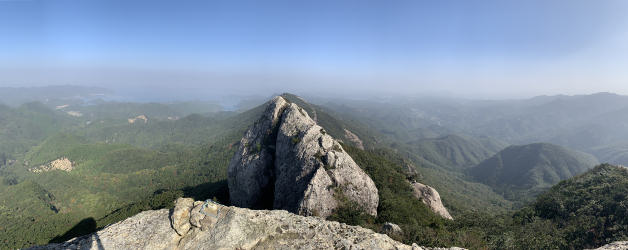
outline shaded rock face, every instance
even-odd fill
[[[109,226],[102,230],[95,233],[80,237],[75,238],[63,243],[55,243],[43,246],[29,248],[32,249],[82,249],[92,249],[96,250],[107,249],[176,249],[178,243],[181,238],[171,226],[169,218],[169,212],[166,208],[161,210],[147,211],[138,214],[123,221]]]
[[[240,146],[229,167],[229,190],[232,204],[243,207],[283,209],[297,214],[327,217],[343,202],[356,202],[369,214],[376,215],[379,197],[374,183],[344,150],[340,144],[330,136],[310,118],[306,111],[295,104],[288,103],[281,97],[276,97],[268,105],[262,117],[245,134],[241,141]]]
[[[439,193],[433,188],[429,186],[416,182],[412,183],[412,185],[414,194],[416,198],[421,200],[425,204],[434,212],[444,218],[453,220],[453,217],[449,214],[447,210],[442,203]]]
[[[245,134],[241,140],[238,150],[231,161],[228,170],[228,183],[231,203],[240,207],[255,208],[267,208],[272,205],[274,182],[274,144],[280,116],[288,104],[282,97],[275,97],[269,104],[261,117]]]
[[[51,244],[31,249],[418,249],[424,249],[414,244],[410,246],[396,241],[383,234],[376,233],[369,229],[343,224],[338,222],[326,221],[317,217],[304,217],[280,210],[252,210],[235,207],[228,207],[213,203],[193,202],[194,208],[189,210],[190,200],[176,202],[177,206],[172,211],[190,211],[188,214],[180,214],[173,218],[166,209],[143,212],[125,220],[109,226],[102,230],[92,234],[76,238],[63,243]],[[178,221],[182,218],[190,218],[191,229],[180,236],[171,225],[170,221]],[[191,220],[195,217],[194,211],[197,206],[203,209],[200,214],[204,216],[197,227]]]

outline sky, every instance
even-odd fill
[[[628,0],[574,0],[478,1],[472,0],[406,1],[336,0],[298,1],[221,1],[65,0],[0,0],[0,86],[35,86],[64,84],[98,86],[160,95],[199,96],[210,93],[262,94],[284,92],[319,94],[437,94],[469,97],[508,98],[550,94],[584,94],[598,92],[628,93]]]

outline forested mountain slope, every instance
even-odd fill
[[[588,154],[572,150],[556,145],[544,143],[536,143],[532,144],[519,146],[511,146],[503,150],[469,170],[470,174],[479,181],[484,183],[494,188],[497,192],[502,194],[507,198],[516,201],[525,200],[561,181],[584,172],[593,167],[598,163],[596,158]]]
[[[626,204],[628,200],[628,171],[625,167],[621,167],[603,164],[581,175],[561,182],[537,198],[535,202],[515,214],[514,218],[521,223],[521,231],[532,230],[540,225],[546,227],[545,231],[550,231],[552,236],[545,241],[546,246],[552,246],[557,248],[572,249],[595,248],[611,242],[628,239],[628,208]]]

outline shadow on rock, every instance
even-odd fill
[[[215,199],[219,202],[224,205],[229,205],[229,192],[228,188],[227,179],[222,181],[214,182],[210,182],[202,184],[192,187],[188,187],[183,189],[184,197],[188,197],[198,200]]]
[[[61,243],[67,241],[76,237],[85,235],[96,232],[98,228],[97,229],[97,224],[94,218],[90,217],[82,220],[69,230],[65,233],[63,235],[59,235],[50,240],[49,243]],[[91,240],[96,242],[98,249],[103,249],[102,244],[98,235],[94,234],[89,237]]]

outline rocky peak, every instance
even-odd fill
[[[283,209],[297,214],[327,217],[343,202],[356,202],[369,214],[376,215],[379,196],[374,183],[343,149],[341,145],[311,118],[305,110],[293,103],[289,103],[281,97],[276,97],[268,103],[262,116],[245,134],[236,153],[229,166],[229,189],[232,204],[243,207]]]

